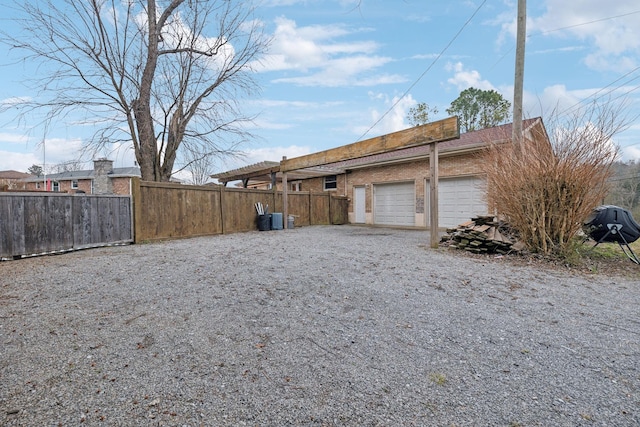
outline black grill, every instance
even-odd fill
[[[613,242],[618,243],[627,256],[635,263],[640,264],[640,261],[628,245],[640,238],[640,226],[634,219],[629,211],[620,207],[609,205],[604,205],[596,208],[587,219],[584,223],[584,230],[596,243],[594,247],[603,242]]]

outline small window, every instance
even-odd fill
[[[324,177],[324,190],[333,190],[337,189],[337,176],[335,175],[330,175],[332,176],[328,176]]]
[[[41,188],[40,183],[41,182],[36,182],[35,184],[35,188],[38,189],[40,189]]]
[[[297,192],[301,191],[301,181],[296,181],[291,183],[291,190],[295,192]]]
[[[55,192],[59,192],[60,190],[60,186],[59,182],[55,181],[52,184],[52,191]]]
[[[74,189],[78,189],[78,181],[76,180],[72,180],[71,184],[71,188]]]

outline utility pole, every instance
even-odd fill
[[[522,142],[523,92],[524,67],[525,51],[526,27],[526,0],[518,0],[517,23],[516,57],[515,66],[514,94],[513,113],[512,140],[518,150]]]

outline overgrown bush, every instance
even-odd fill
[[[581,229],[583,222],[596,206],[601,205],[608,190],[608,179],[612,172],[612,165],[617,155],[617,150],[611,142],[611,137],[621,129],[620,121],[612,109],[592,107],[587,115],[577,116],[562,126],[550,126],[548,135],[542,126],[529,129],[522,144],[518,146],[508,143],[490,145],[484,154],[487,173],[487,195],[490,206],[514,228],[531,251],[545,254],[566,255],[572,240]]]

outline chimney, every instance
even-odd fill
[[[104,158],[94,160],[94,173],[93,190],[93,194],[113,194],[113,186],[111,180],[109,176],[113,171],[113,161]]]

